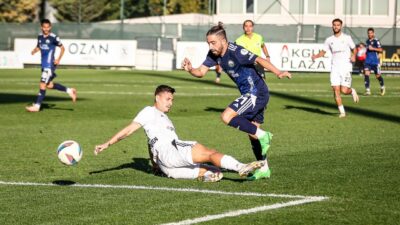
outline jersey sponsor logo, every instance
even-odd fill
[[[241,49],[240,52],[242,55],[246,55],[250,52],[249,51],[245,49]]]
[[[235,65],[235,63],[231,60],[229,60],[228,63],[229,67],[234,67]]]

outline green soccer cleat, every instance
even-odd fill
[[[272,138],[273,134],[267,131],[266,130],[266,134],[259,139],[262,149],[262,155],[265,160],[269,147],[270,148]]]
[[[269,178],[271,175],[271,169],[269,169],[265,171],[260,171],[260,169],[257,169],[254,174],[251,174],[253,175],[247,177],[247,180],[257,180],[265,178]]]

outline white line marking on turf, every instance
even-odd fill
[[[291,198],[321,198],[321,196],[307,196],[299,195],[277,194],[268,194],[252,192],[230,192],[211,190],[203,189],[181,188],[162,187],[148,186],[126,185],[117,185],[95,184],[77,184],[77,183],[69,185],[62,185],[51,183],[46,183],[24,182],[12,182],[0,181],[0,184],[4,185],[23,186],[62,186],[69,187],[92,188],[100,188],[123,189],[149,190],[173,191],[178,192],[187,192],[200,193],[211,194],[228,195],[245,196],[268,197]]]
[[[181,221],[164,224],[161,225],[170,225],[174,224],[179,225],[183,225],[194,224],[214,220],[220,219],[228,217],[233,217],[250,214],[258,212],[265,211],[287,207],[305,204],[307,203],[323,201],[328,199],[328,197],[320,196],[307,196],[299,195],[277,194],[270,194],[251,192],[230,192],[211,190],[203,189],[181,188],[160,187],[150,186],[122,185],[91,184],[76,184],[66,185],[64,187],[91,188],[100,188],[123,189],[148,190],[170,191],[181,192],[186,192],[210,194],[224,195],[243,196],[265,197],[288,198],[292,199],[299,198],[299,200],[294,200],[287,202],[278,203],[270,205],[265,205],[253,208],[247,209],[236,210],[227,212],[221,214],[209,215],[192,219],[189,219]],[[12,182],[0,181],[0,185],[23,186],[52,186],[50,187],[64,186],[52,183],[19,182]]]
[[[322,201],[326,199],[327,198],[323,197],[318,198],[314,197],[315,198],[306,198],[298,200],[295,200],[283,203],[278,203],[270,205],[266,205],[258,207],[247,209],[238,210],[226,212],[221,214],[209,215],[202,217],[175,222],[163,224],[160,225],[186,225],[199,223],[214,220],[220,219],[228,217],[233,217],[255,213],[263,211],[265,211],[282,208],[286,207],[299,205],[314,202]]]

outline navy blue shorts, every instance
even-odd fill
[[[250,121],[254,121],[260,124],[264,123],[264,112],[267,106],[269,99],[269,94],[267,90],[265,93],[257,95],[247,94],[241,96],[231,103],[228,107],[232,109],[240,115],[244,117]]]
[[[369,71],[373,71],[376,75],[381,74],[380,65],[365,64],[364,66],[364,70],[367,71],[367,70]]]
[[[55,69],[49,68],[42,68],[41,82],[48,84],[57,76],[55,73]]]

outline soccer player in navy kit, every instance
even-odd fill
[[[207,41],[210,50],[205,61],[199,68],[193,68],[191,62],[186,57],[182,63],[182,68],[189,72],[193,76],[200,78],[206,74],[210,67],[219,64],[222,68],[236,84],[239,89],[241,96],[231,103],[222,114],[221,117],[224,123],[245,132],[249,135],[253,150],[257,160],[266,159],[266,155],[272,137],[271,133],[260,129],[260,124],[262,124],[264,119],[264,112],[269,100],[269,93],[268,88],[261,76],[257,71],[255,67],[255,62],[274,73],[280,78],[286,77],[291,78],[291,74],[287,72],[282,72],[269,62],[248,51],[242,47],[228,41],[221,22],[218,25],[211,28],[207,33]],[[251,180],[269,177],[271,172],[266,161],[264,167],[256,171],[249,179]]]
[[[380,85],[380,92],[382,96],[385,94],[385,89],[383,77],[381,75],[379,59],[378,53],[382,52],[383,50],[380,41],[376,38],[375,37],[375,33],[373,28],[369,28],[367,32],[368,32],[368,39],[366,42],[366,49],[367,47],[366,57],[364,65],[364,78],[366,91],[364,95],[371,95],[370,88],[370,80],[369,78],[371,71],[374,71],[377,80],[379,81]]]
[[[77,97],[76,93],[76,89],[72,88],[68,88],[58,83],[54,83],[53,80],[56,76],[55,71],[56,67],[59,63],[64,53],[65,49],[60,40],[58,36],[51,32],[51,22],[47,19],[43,19],[41,22],[41,27],[42,33],[38,35],[38,40],[37,45],[32,51],[32,56],[37,52],[41,51],[41,62],[42,72],[40,84],[40,88],[38,96],[36,101],[33,105],[25,107],[28,112],[39,112],[41,104],[45,97],[46,89],[55,89],[63,92],[67,92],[75,103]],[[55,59],[55,53],[56,47],[60,47],[61,51],[57,59]]]

